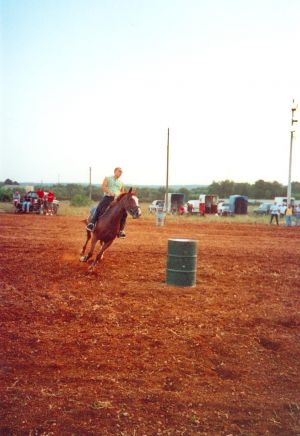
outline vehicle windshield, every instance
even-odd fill
[[[37,198],[38,197],[36,192],[30,192],[29,191],[28,196],[32,198]]]

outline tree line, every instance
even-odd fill
[[[272,199],[277,196],[287,196],[287,186],[283,185],[276,181],[271,182],[265,181],[261,179],[252,184],[248,183],[237,183],[233,181],[229,180],[225,180],[221,182],[213,182],[208,188],[208,192],[212,194],[215,193],[221,198],[226,198],[232,195],[238,194],[247,196],[252,199]],[[292,183],[292,194],[296,199],[300,199],[300,182],[296,181]]]
[[[237,183],[231,180],[225,180],[223,181],[214,181],[209,185],[205,187],[201,186],[188,189],[187,187],[175,188],[170,187],[168,192],[179,192],[184,194],[186,200],[197,199],[200,194],[214,194],[221,198],[227,198],[231,195],[235,194],[248,196],[253,199],[272,199],[276,196],[286,196],[287,191],[287,187],[276,181],[270,182],[262,180],[257,180],[254,184],[246,183]],[[76,184],[72,184],[35,185],[34,189],[42,188],[46,191],[50,190],[54,192],[55,196],[58,200],[71,200],[75,197],[77,198],[88,199],[90,195],[90,188],[88,185]],[[136,186],[135,189],[141,202],[151,202],[157,199],[163,199],[165,194],[165,187],[142,187]],[[12,197],[12,190],[4,188],[4,182],[0,183],[0,201],[11,201]],[[91,190],[91,197],[93,201],[99,201],[103,195],[99,185],[92,185]],[[292,182],[292,194],[296,199],[300,199],[300,182]],[[19,184],[18,189],[21,194],[25,193],[24,188]]]

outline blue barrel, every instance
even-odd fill
[[[195,240],[185,239],[168,239],[168,252],[167,261],[166,280],[167,284],[180,287],[190,287],[195,286],[196,282],[197,260],[197,245]]]

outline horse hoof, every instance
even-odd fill
[[[95,271],[95,265],[91,264],[93,265],[90,265],[90,267],[88,269],[89,272],[91,273]]]
[[[87,260],[87,256],[81,256],[80,259],[81,262],[86,262]]]

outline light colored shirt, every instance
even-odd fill
[[[272,205],[270,209],[270,213],[273,215],[279,215],[280,211],[280,209],[278,205]]]
[[[286,216],[290,216],[293,215],[293,211],[292,207],[287,207],[286,211],[285,215],[286,213]]]
[[[287,207],[286,205],[281,205],[280,208],[280,212],[283,216],[285,214]]]
[[[108,185],[107,185],[109,192],[115,194],[113,195],[118,196],[121,194],[121,190],[125,187],[124,186],[123,182],[119,179],[115,179],[114,175],[109,177],[106,177],[107,181],[108,181]],[[105,195],[108,195],[106,192]]]

